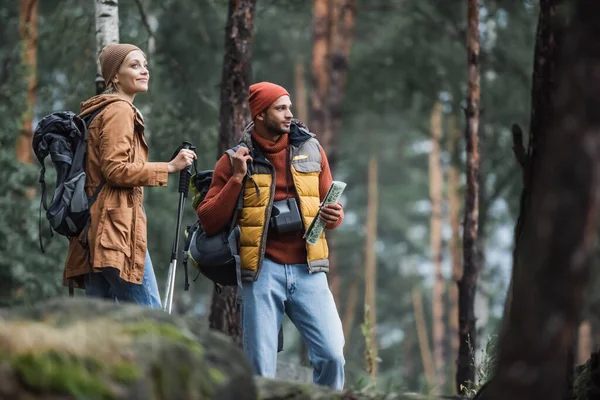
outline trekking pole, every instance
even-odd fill
[[[179,246],[179,240],[181,224],[185,201],[188,195],[189,185],[192,169],[192,165],[191,165],[180,172],[179,185],[179,198],[178,213],[176,227],[175,239],[173,245],[165,294],[163,309],[171,315],[172,307],[176,272],[177,258],[177,254]],[[183,142],[182,147],[184,149],[195,151],[195,147],[190,142]]]

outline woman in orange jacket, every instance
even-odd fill
[[[161,303],[155,275],[147,247],[146,217],[143,207],[143,186],[166,186],[169,174],[178,172],[190,165],[196,157],[193,151],[182,149],[171,162],[148,162],[148,148],[144,133],[144,123],[142,115],[133,104],[136,93],[147,92],[150,76],[145,55],[138,47],[130,44],[112,44],[105,47],[100,55],[101,73],[107,85],[105,93],[93,97],[82,103],[80,117],[85,116],[100,110],[88,128],[86,171],[86,191],[91,197],[99,187],[98,197],[90,209],[91,221],[89,230],[78,237],[71,240],[64,273],[65,282],[71,280],[77,287],[84,288],[88,297],[115,298],[119,301],[131,302],[154,308],[161,308]]]

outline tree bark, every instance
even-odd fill
[[[20,19],[19,30],[20,38],[23,43],[22,57],[22,62],[25,67],[27,84],[27,96],[26,109],[23,114],[21,131],[16,142],[16,155],[18,160],[23,163],[30,164],[33,162],[32,151],[33,121],[36,99],[36,91],[37,81],[36,77],[37,65],[37,44],[38,32],[37,27],[38,5],[38,0],[20,0]]]
[[[337,153],[335,149],[335,141],[341,125],[341,111],[343,101],[349,55],[354,33],[356,6],[356,0],[313,0],[313,31],[312,78],[310,117],[310,130],[315,132],[328,158],[330,168],[334,173],[337,160]],[[337,273],[337,259],[335,253],[335,232],[331,231],[326,234],[330,250],[329,259],[330,263],[328,277],[334,299],[339,305],[339,290],[340,278]]]
[[[337,160],[335,148],[335,143],[341,124],[342,107],[345,88],[349,57],[354,35],[356,8],[356,0],[313,0],[313,39],[311,110],[310,109],[311,128],[317,135],[328,157],[331,169],[334,170]]]
[[[425,375],[429,388],[434,388],[436,385],[435,363],[429,344],[427,329],[427,327],[424,316],[422,296],[418,288],[414,286],[412,293],[413,304],[417,334],[422,362]]]
[[[433,323],[432,325],[436,383],[433,395],[443,391],[445,384],[445,354],[444,347],[446,332],[444,318],[444,290],[445,284],[442,272],[442,208],[443,174],[441,167],[441,160],[440,143],[442,135],[442,105],[438,100],[433,107],[431,118],[431,140],[432,148],[429,154],[429,190],[431,206],[430,227],[430,241],[431,257],[434,268],[434,281],[432,297],[432,309]]]
[[[296,63],[294,73],[294,83],[295,89],[294,104],[296,117],[308,125],[308,107],[304,65],[300,56]],[[308,354],[308,349],[305,340],[301,337],[298,352],[300,363],[302,365],[309,365]],[[334,289],[334,282],[330,281],[330,286],[335,299],[337,298]]]
[[[532,99],[528,146],[526,152],[522,140],[522,130],[517,126],[513,126],[513,150],[517,159],[523,170],[523,187],[520,202],[520,213],[515,228],[515,245],[513,249],[513,260],[516,260],[516,255],[520,250],[524,223],[532,207],[531,200],[531,192],[535,179],[533,166],[538,163],[538,149],[544,146],[546,128],[548,121],[548,115],[554,115],[554,95],[558,82],[558,62],[563,41],[566,18],[565,13],[558,13],[559,6],[564,0],[541,0],[536,39],[532,88],[531,93]],[[505,303],[503,322],[503,330],[508,328],[507,324],[510,318],[513,282],[520,274],[519,266],[515,264],[513,269]]]
[[[368,175],[368,196],[365,249],[365,305],[366,309],[365,316],[365,324],[369,327],[366,337],[367,344],[366,349],[366,366],[372,383],[376,383],[377,372],[378,368],[377,357],[376,310],[376,293],[377,271],[377,264],[375,248],[377,237],[377,219],[378,197],[378,168],[376,156],[371,155],[369,160]]]
[[[354,276],[351,280],[350,285],[347,296],[345,311],[342,320],[343,332],[344,330],[345,343],[349,343],[352,335],[352,330],[354,325],[354,321],[356,313],[356,309],[358,301],[359,284],[360,280],[359,276]]]
[[[536,71],[545,73],[545,81],[534,75],[534,89],[532,99],[534,113],[541,113],[538,103],[553,107],[553,111],[531,119],[541,129],[533,131],[535,161],[529,158],[530,175],[535,177],[535,184],[529,187],[529,201],[522,211],[527,211],[521,221],[517,245],[514,256],[512,303],[506,326],[500,341],[498,371],[480,399],[510,398],[515,400],[537,398],[561,400],[567,395],[569,373],[573,366],[569,364],[591,266],[596,254],[597,218],[600,189],[600,122],[596,114],[600,103],[600,44],[596,39],[600,34],[600,3],[582,0],[562,4],[556,1],[543,1],[540,16],[540,26],[538,30],[538,40],[555,36],[548,32],[561,32],[566,12],[573,12],[567,19],[574,22],[568,27],[564,44],[553,41],[536,45]],[[538,58],[544,54],[559,55],[559,60]],[[556,81],[549,80],[550,76],[559,77]],[[543,93],[551,96],[541,99]]]
[[[457,359],[459,351],[459,326],[458,285],[462,276],[462,257],[460,231],[460,196],[459,192],[460,180],[460,173],[458,165],[460,154],[459,156],[458,145],[461,134],[456,117],[450,117],[450,135],[448,143],[451,160],[448,175],[448,185],[449,217],[452,234],[450,242],[452,281],[449,290],[449,326],[448,333],[450,340],[450,347],[452,376],[456,376]],[[455,393],[458,393],[458,388],[454,387]]]
[[[295,88],[294,105],[296,117],[303,122],[308,125],[309,124],[308,115],[308,108],[307,89],[305,75],[305,70],[302,58],[299,57],[296,63],[294,73]]]
[[[96,78],[95,82],[96,94],[100,94],[106,89],[106,83],[103,78],[101,72],[101,66],[98,58],[103,48],[110,43],[119,43],[119,25],[118,4],[118,0],[95,0],[95,21],[96,33],[97,67]]]
[[[250,113],[247,101],[251,75],[251,67],[254,15],[257,0],[229,0],[229,6],[227,24],[225,32],[225,52],[223,64],[221,87],[221,100],[219,118],[219,131],[217,159],[228,149],[238,142],[245,126],[250,120]],[[242,332],[240,316],[240,311],[236,304],[237,287],[224,287],[221,294],[214,290],[209,318],[210,328],[218,330],[232,337],[237,344],[242,346]]]
[[[354,32],[356,9],[356,0],[330,0],[331,15],[330,28],[331,35],[328,48],[329,78],[329,90],[327,94],[327,109],[329,125],[320,140],[323,145],[333,171],[337,163],[337,138],[340,131],[342,115],[342,109],[349,61],[348,61],[354,36]]]
[[[330,34],[330,11],[328,0],[313,0],[313,24],[312,39],[313,45],[311,70],[312,74],[311,102],[310,115],[311,124],[310,129],[317,134],[328,156],[327,149],[323,138],[327,137],[326,129],[328,125],[326,105],[329,79],[328,70],[328,46]]]
[[[465,110],[466,120],[466,151],[467,157],[463,244],[463,275],[459,283],[459,324],[460,340],[457,364],[456,385],[460,392],[461,385],[465,385],[469,381],[475,382],[475,372],[469,349],[469,343],[476,349],[476,336],[474,306],[478,269],[478,242],[479,196],[479,170],[480,164],[478,139],[479,131],[480,76],[479,69],[479,20],[478,16],[479,0],[468,0],[468,9],[467,52],[468,71],[467,106]]]

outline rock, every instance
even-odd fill
[[[276,378],[287,381],[294,381],[308,383],[313,383],[313,372],[312,368],[305,367],[301,365],[297,364],[290,363],[279,360],[277,362],[277,367]]]
[[[259,390],[259,398],[262,400],[356,400],[428,400],[433,398],[417,395],[386,393],[377,394],[365,393],[353,393],[349,391],[340,392],[328,388],[315,385],[298,382],[268,379],[256,377],[255,380]]]
[[[60,297],[34,306],[0,310],[0,399],[21,400],[72,400],[76,399],[95,400],[304,400],[426,400],[421,395],[375,394],[340,392],[308,383],[271,379],[253,378],[249,364],[241,350],[227,337],[211,330],[199,320],[169,315],[161,310],[152,310],[136,306],[83,298],[68,299]],[[290,374],[293,379],[308,379],[303,374],[312,374],[312,370],[297,365]]]
[[[111,302],[81,298],[70,299],[60,298],[31,307],[23,307],[0,311],[0,399],[62,399],[160,400],[195,399],[241,400],[257,398],[257,391],[249,365],[241,351],[225,336],[212,331],[199,321],[169,315],[161,310],[151,310],[132,305],[115,304]]]

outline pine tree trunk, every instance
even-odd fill
[[[102,93],[106,87],[106,83],[102,77],[100,64],[98,57],[105,46],[111,43],[119,43],[119,25],[118,4],[118,0],[95,0],[95,20],[96,34],[97,64],[96,81],[95,79],[96,94]]]
[[[440,143],[442,135],[442,105],[438,100],[433,107],[431,118],[431,140],[432,148],[429,154],[429,190],[431,206],[430,225],[430,239],[431,257],[434,268],[434,281],[432,297],[432,311],[433,321],[432,325],[434,358],[436,371],[436,381],[435,394],[445,387],[445,376],[444,372],[445,360],[444,344],[446,332],[444,320],[444,289],[445,285],[442,273],[442,208],[443,174],[441,167],[441,160]]]
[[[376,156],[371,155],[369,160],[368,175],[368,196],[365,251],[365,324],[369,328],[366,337],[367,344],[366,349],[366,367],[372,383],[376,382],[378,366],[377,361],[376,307],[377,262],[376,257],[375,248],[377,237],[378,182],[378,168]]]
[[[308,115],[308,109],[304,66],[301,58],[299,57],[296,63],[294,73],[295,89],[294,106],[296,110],[295,112],[295,116],[309,126]],[[305,340],[301,338],[298,353],[299,359],[301,365],[309,365],[308,356],[308,349]],[[330,282],[330,286],[332,286],[333,282]]]
[[[25,68],[27,84],[27,107],[22,117],[22,124],[21,131],[16,142],[16,155],[18,160],[23,163],[29,164],[33,162],[32,153],[33,120],[36,100],[36,89],[37,81],[36,77],[37,65],[37,42],[38,32],[37,27],[38,5],[38,0],[20,0],[20,21],[19,28],[20,38],[23,43],[22,58],[22,62]]]
[[[219,133],[217,159],[229,148],[237,143],[245,126],[250,120],[250,113],[247,101],[251,75],[251,67],[254,13],[257,0],[230,0],[225,37],[225,52],[223,64],[221,87],[221,101],[219,119]],[[222,294],[214,291],[209,318],[210,328],[218,330],[230,336],[241,346],[242,340],[240,313],[236,304],[236,296],[237,288],[223,288]]]
[[[430,348],[427,330],[427,326],[425,320],[423,306],[422,296],[418,288],[414,287],[412,291],[413,306],[420,352],[424,371],[427,382],[429,388],[435,388],[436,384],[435,364],[433,356]]]
[[[478,16],[479,6],[479,0],[468,0],[467,60],[468,68],[467,105],[465,110],[466,120],[466,151],[467,157],[463,244],[463,275],[459,283],[459,334],[460,340],[457,364],[456,385],[458,389],[469,381],[475,382],[475,372],[469,349],[469,342],[474,349],[476,345],[476,336],[474,306],[478,269],[478,250],[477,246],[479,209],[479,168],[480,164],[478,139],[479,125],[480,80],[479,67],[479,20]]]
[[[356,6],[356,0],[313,0],[313,31],[312,80],[310,118],[310,129],[318,135],[319,141],[326,153],[331,170],[335,173],[335,168],[337,161],[337,154],[335,141],[341,125],[341,111],[343,101],[349,55],[354,33]],[[334,300],[339,304],[339,290],[340,278],[337,273],[337,258],[335,254],[335,231],[330,231],[326,233],[330,251],[328,277]]]
[[[330,0],[330,38],[328,48],[329,85],[327,96],[327,109],[329,126],[325,131],[326,135],[320,137],[320,143],[324,146],[332,172],[337,164],[337,138],[341,129],[342,109],[351,47],[353,42],[356,10],[356,0]]]
[[[591,266],[596,254],[596,239],[600,184],[600,122],[596,116],[600,103],[600,77],[596,72],[600,67],[600,43],[596,40],[600,35],[600,3],[583,0],[570,1],[566,10],[561,1],[541,1],[532,96],[532,131],[528,159],[526,180],[527,202],[522,202],[520,223],[517,224],[513,271],[513,284],[511,309],[500,341],[498,371],[481,399],[533,399],[562,400],[567,396],[573,346]],[[573,22],[563,43],[562,34],[567,10],[571,13],[568,19]]]
[[[450,137],[448,143],[451,160],[448,175],[448,185],[449,217],[452,234],[450,242],[450,249],[452,269],[452,282],[449,288],[449,326],[448,333],[450,340],[450,347],[452,376],[456,376],[457,359],[459,351],[459,326],[458,285],[462,276],[462,257],[460,231],[460,196],[459,192],[460,180],[460,174],[458,163],[460,157],[458,147],[461,134],[456,117],[452,116],[450,120]],[[459,388],[454,387],[455,394]]]
[[[312,74],[311,97],[310,118],[310,129],[317,134],[328,156],[327,148],[323,139],[329,136],[328,130],[327,111],[327,98],[329,79],[328,71],[329,67],[328,58],[328,51],[330,32],[330,11],[328,0],[313,0],[313,23],[312,40],[313,44],[311,72]]]
[[[558,62],[563,41],[566,16],[557,12],[563,0],[541,0],[535,46],[531,112],[528,147],[526,153],[523,148],[522,137],[522,132],[513,130],[514,150],[518,160],[523,169],[523,187],[520,202],[520,213],[515,228],[515,246],[513,250],[513,259],[516,260],[516,256],[521,246],[520,238],[523,231],[524,224],[532,207],[531,200],[531,191],[536,180],[533,167],[537,162],[537,152],[545,143],[545,132],[547,121],[547,116],[554,113],[553,95],[558,83]],[[503,322],[503,330],[507,329],[510,316],[513,282],[519,275],[521,271],[515,261],[505,303]]]
[[[296,63],[294,73],[295,91],[294,102],[295,116],[309,126],[308,113],[308,107],[307,88],[305,76],[305,70],[302,58],[299,57]]]
[[[358,301],[359,287],[359,283],[360,281],[359,276],[355,276],[351,279],[350,286],[348,291],[345,309],[344,314],[342,319],[342,323],[345,339],[345,343],[350,343],[352,332],[354,325],[354,321],[356,314],[356,309]]]

